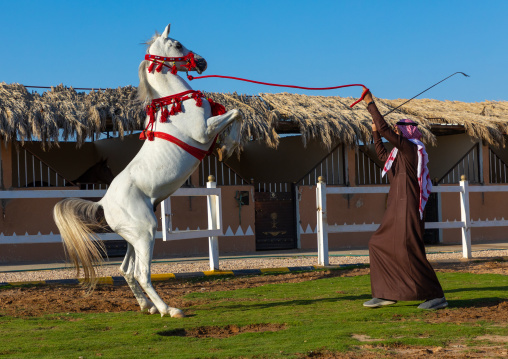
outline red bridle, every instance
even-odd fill
[[[187,71],[191,71],[197,67],[193,53],[189,52],[188,54],[182,57],[165,57],[156,55],[146,54],[144,59],[152,62],[148,67],[148,72],[152,72],[157,63],[156,71],[161,72],[163,67],[166,67],[170,69],[172,74],[176,76],[177,70],[176,62],[185,62],[183,67],[187,68]],[[165,62],[172,63],[172,65],[167,64]]]

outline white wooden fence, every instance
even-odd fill
[[[209,243],[210,270],[219,270],[218,237],[223,235],[222,228],[221,188],[216,188],[215,178],[211,175],[207,184],[207,188],[180,188],[161,204],[163,231],[157,231],[155,238],[160,239],[161,237],[164,241],[208,237]],[[174,231],[172,227],[171,216],[171,197],[178,196],[207,196],[208,229],[196,230]],[[0,191],[0,199],[33,199],[77,197],[82,198],[99,198],[105,196],[106,190],[17,190],[15,191]],[[59,233],[42,234],[40,233],[33,235],[27,233],[23,235],[19,235],[15,233],[11,235],[4,235],[4,233],[0,233],[0,244],[54,243],[62,241]],[[119,240],[124,238],[115,233],[98,233],[97,236],[102,240]]]
[[[318,255],[318,264],[324,266],[329,265],[328,242],[328,233],[357,232],[374,232],[379,226],[379,224],[359,224],[329,225],[327,217],[326,199],[326,195],[343,194],[388,193],[389,187],[327,187],[322,177],[316,187],[317,223]],[[432,192],[439,193],[460,193],[460,199],[461,217],[460,221],[447,222],[425,222],[425,229],[440,229],[461,228],[462,232],[462,238],[463,258],[471,259],[471,233],[470,229],[476,227],[493,227],[508,226],[508,221],[503,218],[500,220],[480,220],[474,221],[470,218],[469,201],[469,193],[474,192],[508,192],[508,185],[470,186],[467,180],[463,176],[459,185],[453,186],[434,186]]]

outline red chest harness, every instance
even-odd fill
[[[140,140],[146,140],[153,141],[155,137],[163,139],[173,143],[180,147],[199,160],[203,160],[206,156],[211,154],[214,148],[218,136],[216,136],[209,150],[206,151],[190,145],[171,135],[164,132],[153,131],[157,112],[161,110],[160,122],[163,123],[167,122],[169,117],[182,112],[182,102],[187,100],[194,99],[198,107],[202,107],[204,95],[199,91],[193,90],[189,90],[180,93],[152,100],[150,104],[146,106],[146,112],[149,117],[148,123],[146,127],[140,135]],[[163,67],[168,67],[175,76],[177,72],[176,62],[181,61],[187,62],[183,66],[190,70],[196,68],[196,64],[194,59],[194,55],[191,51],[189,54],[183,57],[165,57],[149,54],[145,55],[145,60],[152,60],[152,62],[148,67],[148,72],[151,73],[156,65],[155,71],[161,72]],[[208,98],[207,100],[211,105],[212,117],[226,113],[225,107]]]

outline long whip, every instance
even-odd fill
[[[445,78],[438,82],[421,92],[414,96],[410,99],[399,105],[383,115],[384,116],[388,115],[389,114],[417,97],[422,94],[439,84],[451,77],[455,75],[460,73],[466,77],[470,77],[470,76],[462,72],[456,72],[451,75]]]

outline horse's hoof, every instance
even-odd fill
[[[222,148],[217,148],[217,152],[218,156],[220,162],[222,162],[224,158],[223,158],[224,156],[223,155],[226,150],[226,146],[222,146]]]
[[[151,309],[150,307],[150,311],[149,309],[150,314],[154,314],[158,312],[158,310],[154,305]]]
[[[185,316],[185,314],[181,310],[174,308],[170,310],[170,314],[172,318],[184,318]]]

